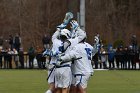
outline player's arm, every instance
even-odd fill
[[[86,38],[86,32],[79,28],[78,27],[77,31],[78,43],[82,41],[82,40]]]
[[[55,30],[57,31],[52,35],[52,42],[54,42],[54,40],[59,38],[60,34],[60,29]]]
[[[67,61],[71,61],[73,59],[77,59],[78,58],[75,52],[73,51],[70,52],[59,58],[64,62]]]
[[[72,26],[71,29],[72,27],[72,37],[76,37],[74,38],[78,37],[78,43],[82,41],[82,40],[86,38],[86,32],[80,28],[80,27],[77,21],[73,20],[70,22]]]
[[[80,59],[81,57],[77,50],[75,49],[77,48],[73,48],[72,50],[59,58],[59,59],[61,62],[59,63],[64,63],[74,60]]]

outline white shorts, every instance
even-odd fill
[[[74,85],[75,85],[75,81],[74,72],[74,64],[71,64],[72,77],[72,81],[71,84]]]
[[[55,79],[55,68],[53,69],[48,71],[48,78],[47,79],[49,84],[52,83],[54,83]]]
[[[72,80],[71,85],[75,85],[76,79],[73,73],[72,76]]]
[[[55,71],[55,87],[62,88],[66,88],[70,87],[72,78],[71,68],[69,67],[63,67],[59,68],[56,68]]]
[[[87,88],[87,84],[89,79],[91,75],[91,73],[87,74],[89,73],[83,75],[81,74],[82,75],[79,74],[75,75],[75,86],[80,85],[83,89]]]

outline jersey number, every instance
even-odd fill
[[[91,49],[89,48],[85,48],[87,55],[88,59],[91,60]]]

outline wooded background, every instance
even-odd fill
[[[41,41],[44,34],[50,35],[50,36],[55,32],[56,28],[56,26],[62,23],[64,17],[66,12],[70,11],[74,13],[75,19],[78,11],[79,13],[79,0],[0,0],[0,36],[4,36],[4,39],[8,39],[8,37],[11,33],[13,36],[17,33],[20,33],[22,40],[22,48],[23,46],[26,50],[30,45],[32,43],[36,46],[42,46],[42,41]],[[98,34],[99,33],[104,43],[109,44],[107,43],[112,43],[112,44],[117,40],[122,40],[126,43],[124,44],[127,45],[130,43],[130,38],[134,33],[137,37],[138,42],[140,45],[140,0],[85,0],[86,2],[86,22],[87,42],[88,42],[92,44],[94,35]],[[6,41],[5,44],[6,46]]]

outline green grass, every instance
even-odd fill
[[[88,93],[140,93],[140,71],[130,71],[122,70],[124,71],[116,70],[114,70],[109,71],[95,71],[95,73],[91,80],[89,82]]]
[[[140,71],[136,71],[116,70],[113,70],[109,71],[95,71],[94,76],[92,76],[89,82],[88,87],[88,92],[86,93],[140,93]],[[46,89],[48,88],[46,80],[47,72],[43,70],[0,70],[0,93],[45,93]]]

